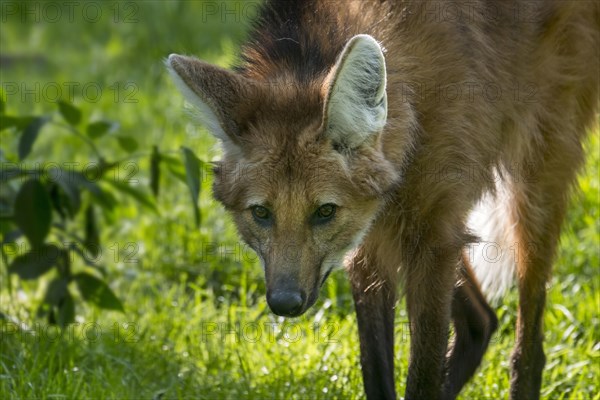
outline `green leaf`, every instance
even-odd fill
[[[119,124],[113,122],[107,121],[97,121],[89,124],[86,130],[87,134],[90,138],[95,139],[99,138],[103,136],[107,133],[116,130]]]
[[[91,193],[95,201],[104,209],[110,211],[117,205],[117,201],[111,193],[107,191],[102,189],[97,183],[88,179],[82,174],[78,172],[68,172],[68,179],[69,179],[80,187],[85,189]]]
[[[32,120],[25,128],[23,132],[19,141],[18,149],[18,153],[20,160],[24,160],[31,151],[34,143],[38,136],[41,129],[44,125],[49,120],[48,117],[39,117]],[[17,120],[17,125],[19,122]]]
[[[21,117],[17,117],[5,115],[0,115],[0,131],[13,127],[16,127],[18,131],[22,130],[30,124],[36,117],[28,116]]]
[[[118,143],[121,148],[129,153],[131,153],[138,149],[138,143],[134,138],[127,136],[117,136]]]
[[[52,205],[54,210],[59,214],[62,219],[66,219],[67,213],[64,211],[67,209],[66,204],[68,202],[57,184],[51,184],[50,186],[49,193],[51,200]]]
[[[60,276],[68,280],[71,278],[71,255],[67,249],[60,249],[60,256],[56,265]]]
[[[78,211],[81,205],[81,201],[80,188],[76,183],[72,176],[70,176],[71,172],[60,168],[53,168],[48,170],[48,175],[61,189],[63,193],[67,196],[68,202],[67,208],[71,217],[73,217]]]
[[[0,166],[0,182],[5,182],[19,177],[27,174],[27,172],[16,166],[16,164],[11,165],[8,163],[2,163]]]
[[[69,247],[70,254],[75,254],[79,256],[84,264],[95,269],[99,269],[99,266],[92,261],[89,257],[89,255],[82,250],[78,245],[72,244]]]
[[[1,115],[0,118],[0,131],[11,128],[11,127],[18,126],[19,120],[19,119],[20,118],[11,116],[5,115]]]
[[[0,229],[0,233],[3,235],[3,239],[0,243],[0,246],[4,244],[14,242],[22,236],[22,232],[18,229],[14,229],[12,225],[10,220],[0,219],[2,229]]]
[[[78,125],[81,120],[81,111],[76,107],[72,104],[64,101],[58,101],[57,103],[61,114],[68,123],[73,126]]]
[[[61,252],[55,245],[44,244],[38,248],[30,250],[28,253],[18,256],[12,261],[9,267],[9,272],[17,274],[21,279],[26,280],[35,279],[49,271],[57,262]]]
[[[189,189],[193,206],[196,226],[200,227],[201,217],[198,202],[200,191],[200,161],[193,152],[193,151],[186,147],[182,146],[187,185]]]
[[[165,154],[161,154],[161,161],[163,161],[167,167],[168,171],[175,177],[183,183],[187,185],[185,170],[182,161],[178,158]]]
[[[106,179],[106,181],[118,190],[123,193],[131,197],[137,201],[143,206],[149,209],[154,212],[158,215],[159,213],[156,205],[148,195],[142,191],[130,185],[116,180],[110,179]]]
[[[96,220],[95,211],[91,204],[86,208],[85,217],[85,234],[84,245],[89,252],[96,258],[100,252],[100,241],[99,234],[98,225]]]
[[[5,106],[5,102],[1,95],[0,98],[0,114],[4,114],[6,108]]]
[[[158,147],[155,145],[152,150],[150,161],[150,186],[153,194],[156,198],[159,194],[160,174],[160,169],[161,155],[158,150]]]
[[[68,293],[67,285],[67,281],[63,278],[55,278],[48,286],[44,300],[45,303],[56,306],[60,304],[63,299]]]
[[[168,167],[168,171],[177,179],[184,184],[187,185],[187,182],[185,173],[183,169],[184,168],[179,169],[169,165]]]
[[[25,182],[21,187],[15,198],[14,211],[14,219],[16,224],[25,235],[33,247],[39,247],[44,241],[50,230],[52,218],[52,209],[51,200],[44,186],[38,180],[32,179]]]
[[[80,273],[73,276],[76,282],[79,290],[83,298],[101,308],[115,310],[123,312],[124,310],[122,304],[105,282],[104,282],[96,277],[87,273]]]
[[[67,288],[65,295],[60,302],[58,309],[57,324],[63,328],[74,321],[75,313],[75,306],[72,297]]]

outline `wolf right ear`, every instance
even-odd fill
[[[364,34],[354,36],[349,40],[325,82],[328,86],[323,119],[327,136],[343,147],[352,148],[359,145],[372,135],[380,132],[386,124],[387,116],[386,73],[385,61],[381,47],[373,37]]]
[[[256,95],[255,86],[253,82],[232,72],[191,57],[171,54],[165,62],[169,72],[176,85],[188,101],[194,106],[201,121],[213,135],[220,139],[225,143],[239,144],[239,140],[245,115],[249,113],[249,107]]]

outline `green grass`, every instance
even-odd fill
[[[357,329],[349,287],[343,271],[335,272],[324,287],[318,304],[302,318],[290,320],[275,317],[266,307],[262,272],[250,252],[238,249],[239,241],[229,218],[209,194],[210,182],[205,180],[201,197],[203,224],[199,230],[194,227],[186,188],[167,174],[162,177],[163,190],[158,202],[162,214],[157,217],[126,202],[119,208],[115,225],[104,224],[102,242],[106,252],[102,261],[109,272],[109,283],[125,304],[126,313],[102,312],[90,307],[77,305],[77,323],[62,333],[36,319],[31,311],[40,302],[47,279],[39,285],[7,276],[5,265],[0,268],[0,309],[26,326],[4,321],[0,327],[0,397],[17,399],[230,398],[364,398],[360,371]],[[75,102],[88,117],[119,120],[122,133],[138,138],[145,153],[155,143],[163,149],[177,149],[182,143],[194,149],[203,161],[215,158],[214,140],[182,113],[182,99],[167,78],[161,60],[171,52],[191,53],[224,66],[230,63],[245,28],[234,17],[201,19],[202,2],[146,2],[138,7],[135,23],[113,23],[108,5],[103,9],[105,17],[92,25],[76,17],[75,23],[24,23],[14,15],[0,26],[0,48],[3,56],[23,56],[0,70],[2,85],[11,82],[46,85],[50,82],[96,82],[107,90],[98,102],[92,102],[76,89]],[[599,134],[595,132],[587,144],[588,160],[569,211],[545,313],[547,363],[542,392],[544,399],[600,399],[600,356],[599,283],[600,213],[598,207]],[[516,293],[512,290],[497,308],[501,325],[478,372],[462,393],[462,399],[495,399],[509,396],[509,358],[514,338]],[[44,130],[30,158],[85,162],[90,156],[76,139],[52,129]],[[409,344],[404,303],[397,308],[396,370],[398,393],[404,392]],[[10,114],[54,111],[51,102],[6,94]],[[112,85],[135,83],[135,104],[115,100]],[[114,159],[124,157],[112,137],[105,137],[99,145]],[[1,149],[8,158],[15,156],[16,139],[3,131]],[[147,185],[148,164],[140,158],[138,177],[141,185]],[[135,263],[125,263],[126,244],[136,243]],[[219,244],[221,253],[208,250],[207,243]],[[108,248],[115,242],[118,246],[117,258]],[[40,56],[41,62],[32,62],[30,56]]]

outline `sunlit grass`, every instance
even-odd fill
[[[0,308],[16,320],[0,324],[0,395],[4,398],[26,399],[33,398],[191,398],[364,398],[360,371],[357,329],[348,284],[343,271],[335,272],[323,289],[320,300],[311,311],[299,319],[287,320],[273,316],[266,307],[262,272],[249,251],[242,250],[230,220],[210,195],[210,180],[204,180],[200,201],[204,222],[199,230],[193,226],[187,189],[166,172],[159,202],[161,217],[152,216],[127,203],[119,208],[116,225],[103,227],[102,245],[136,243],[135,263],[126,263],[121,251],[118,258],[105,258],[111,286],[124,302],[126,313],[100,312],[86,306],[77,308],[77,323],[62,333],[38,320],[31,314],[43,294],[43,287],[7,277],[4,264],[0,269]],[[1,82],[99,82],[109,93],[111,84],[133,82],[138,89],[134,102],[114,101],[113,92],[96,103],[87,102],[78,92],[74,101],[88,115],[120,121],[123,131],[142,142],[142,154],[155,144],[166,150],[185,145],[194,149],[202,160],[209,161],[215,156],[214,140],[192,124],[182,111],[182,100],[164,74],[162,58],[172,52],[193,53],[224,66],[233,60],[232,52],[244,31],[237,24],[214,21],[199,26],[193,15],[195,2],[172,4],[163,9],[156,1],[141,10],[139,24],[114,26],[104,22],[91,27],[85,24],[24,26],[14,20],[0,28],[3,54],[42,54],[47,60],[46,66],[23,65],[2,70]],[[547,399],[600,399],[600,336],[598,275],[600,239],[598,200],[599,137],[596,131],[587,145],[588,161],[580,179],[580,190],[573,196],[545,312],[547,366],[545,370],[542,395]],[[509,360],[514,334],[516,295],[512,290],[496,309],[501,324],[478,372],[462,393],[462,399],[508,398]],[[30,160],[53,153],[58,160],[87,161],[90,155],[76,139],[48,129],[36,144]],[[403,394],[408,362],[408,340],[404,303],[397,307],[396,371],[398,392]],[[13,114],[53,111],[53,104],[20,100],[9,96],[7,108]],[[99,143],[115,160],[123,157],[111,136]],[[15,140],[2,132],[2,150],[9,155],[15,151]],[[139,185],[147,185],[147,160],[139,158]],[[207,249],[206,243],[217,244],[224,253]]]

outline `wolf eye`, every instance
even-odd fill
[[[332,204],[327,204],[320,206],[317,210],[315,214],[318,223],[319,222],[324,222],[332,218],[335,214],[336,209],[336,205]]]
[[[252,213],[255,219],[263,221],[269,219],[270,215],[270,213],[268,209],[264,207],[260,206],[256,206],[252,207]]]

